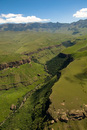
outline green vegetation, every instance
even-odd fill
[[[54,35],[51,33],[38,32],[38,33],[32,31],[32,33],[28,31],[26,32],[13,32],[7,31],[9,32],[0,32],[0,64],[18,61],[25,59],[31,59],[31,62],[15,67],[10,67],[0,71],[0,115],[0,122],[2,122],[6,120],[12,113],[12,109],[11,111],[10,108],[12,104],[16,105],[17,108],[17,110],[24,97],[27,93],[33,90],[39,85],[40,88],[44,83],[45,83],[49,81],[51,75],[49,74],[48,73],[45,67],[46,62],[48,61],[57,55],[61,50],[65,48],[63,45],[60,45],[63,41],[69,39],[67,38],[72,39],[71,36],[63,35],[64,39],[62,39],[62,34],[59,34],[55,33]],[[30,53],[33,52],[35,53],[28,55],[30,56],[25,55],[26,53]],[[47,49],[46,47],[48,47],[51,46],[53,47]],[[40,52],[39,49],[42,48],[42,49]],[[32,104],[32,108],[34,107]],[[58,47],[56,46],[57,44],[58,46]],[[47,101],[46,99],[45,103]]]
[[[86,37],[83,41],[84,37],[81,37],[80,41],[76,42],[76,44],[75,45],[64,50],[63,52],[67,54],[72,54],[72,56],[74,59],[74,61],[69,64],[65,69],[61,70],[61,76],[59,80],[55,84],[52,88],[52,94],[50,95],[50,99],[52,103],[51,104],[48,110],[50,114],[53,118],[53,119],[58,118],[57,115],[58,112],[66,112],[66,113],[71,111],[72,110],[82,110],[84,109],[84,105],[87,104],[87,69],[87,60],[86,43],[87,42]],[[55,129],[63,130],[61,129],[67,130],[65,129],[74,130],[81,129],[85,130],[87,129],[86,122],[87,124],[87,119],[84,119],[80,121],[76,120],[75,121],[69,120],[66,125],[66,123],[63,123],[59,121],[57,122],[52,125],[48,126]],[[86,49],[83,49],[84,48]]]
[[[0,78],[0,89],[3,91],[0,91],[0,107],[1,105],[0,110],[0,122],[4,120],[8,115],[11,111],[10,108],[11,104],[15,104],[16,106],[18,99],[22,100],[25,94],[36,87],[38,84],[42,84],[46,79],[48,75],[49,76],[44,70],[44,67],[42,65],[35,63],[32,62],[32,67],[30,64],[26,64],[19,67],[20,68],[15,68],[4,70],[0,72],[0,76],[3,76],[1,77]],[[42,75],[40,76],[36,75],[38,74]]]
[[[69,121],[68,123],[62,122],[55,123],[55,124],[50,127],[55,129],[53,130],[86,130],[87,128],[87,119],[85,119],[83,120],[77,121],[79,120],[73,121]],[[45,130],[47,130],[46,128]]]
[[[37,32],[39,33],[31,31],[30,33],[29,31],[23,32],[13,32],[7,31],[9,32],[0,32],[0,63],[7,62],[15,61],[20,59],[27,58],[26,54],[25,56],[24,54],[32,52],[36,52],[38,49],[51,46],[55,45],[59,45],[62,44],[60,43],[69,39],[73,39],[70,34],[69,36],[65,34],[55,33],[55,34],[44,32]],[[62,49],[62,46],[61,47]]]
[[[87,37],[86,39],[87,36],[83,36],[79,37],[75,40],[76,44],[70,47],[69,47],[63,51],[63,53],[70,54],[72,54],[76,52],[77,53],[79,51],[81,51],[81,49],[86,47],[87,45]]]
[[[63,109],[65,112],[68,108],[68,110],[75,109],[79,109],[85,104],[86,104],[87,87],[85,86],[87,86],[87,82],[86,77],[87,79],[87,73],[85,71],[87,69],[86,67],[87,65],[87,59],[86,57],[84,58],[79,59],[81,60],[76,60],[71,63],[70,64],[70,65],[60,72],[62,73],[61,77],[58,82],[54,85],[52,90],[53,90],[51,97],[50,97],[52,101],[53,105],[56,109]],[[65,99],[65,104],[63,107],[62,103]],[[58,95],[58,100],[57,98]],[[85,74],[83,73],[85,72]]]
[[[51,79],[48,83],[44,85],[30,96],[31,97],[27,99],[27,103],[26,101],[24,105],[20,110],[19,108],[18,112],[13,115],[6,121],[5,125],[2,125],[4,126],[0,128],[3,130],[11,130],[15,129],[13,130],[19,129],[24,130],[24,129],[28,130],[31,129],[29,130],[43,129],[44,125],[43,121],[44,122],[46,117],[45,115],[46,113],[45,111],[47,108],[46,103],[48,100],[48,98],[51,92],[51,88],[56,81],[57,81],[57,77],[55,75],[55,77]]]
[[[14,25],[10,26],[9,24],[10,31],[8,31],[8,25],[1,27],[1,30],[6,30],[0,32],[0,65],[2,66],[6,63],[10,63],[14,64],[18,62],[23,60],[30,59],[29,63],[18,64],[18,66],[10,66],[0,71],[0,124],[1,122],[0,130],[40,130],[44,129],[44,125],[46,130],[52,128],[61,130],[65,129],[66,130],[78,130],[76,129],[86,130],[87,126],[87,118],[80,121],[76,120],[74,121],[70,120],[66,123],[59,121],[55,123],[50,125],[50,119],[55,119],[55,115],[57,116],[56,112],[68,112],[73,109],[80,110],[84,109],[84,105],[87,104],[87,57],[87,28],[82,26],[83,21],[79,21],[75,26],[73,22],[71,25],[65,24],[58,24],[60,23],[52,24],[53,23],[45,24],[36,24],[38,23],[33,24],[34,27],[32,29],[32,24],[28,26],[27,24],[25,31],[22,27],[21,30]],[[11,109],[12,103],[16,108]],[[46,114],[48,110],[49,114]],[[45,28],[42,26],[45,25]],[[13,31],[13,27],[15,28]]]

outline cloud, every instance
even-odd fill
[[[8,14],[1,14],[1,17],[7,18],[16,17],[21,17],[23,15],[21,14],[14,14],[10,13]]]
[[[10,14],[1,14],[0,17],[0,21],[1,25],[3,23],[23,23],[36,22],[46,22],[51,20],[49,19],[42,19],[35,16],[31,16],[23,17],[23,14],[14,14],[8,13]]]
[[[82,9],[78,11],[74,14],[73,13],[73,17],[80,18],[87,18],[87,8],[82,8]]]
[[[4,19],[0,18],[0,23],[6,23]]]

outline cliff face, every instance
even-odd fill
[[[29,59],[23,59],[23,60],[11,62],[2,64],[0,64],[0,70],[7,69],[5,68],[10,68],[17,67],[23,64],[30,63],[32,61]]]
[[[23,59],[23,60],[11,62],[2,64],[0,64],[0,70],[7,69],[5,68],[10,68],[17,67],[23,64],[30,63],[32,61],[29,59]],[[59,47],[63,45],[61,44],[57,45],[55,45],[42,48],[40,48],[37,50],[29,53],[25,53],[24,55],[31,56],[31,55],[39,52],[44,50],[49,49],[56,47]]]

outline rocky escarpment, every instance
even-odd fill
[[[8,68],[18,67],[18,66],[28,63],[32,62],[31,61],[30,59],[22,59],[24,60],[17,61],[6,63],[0,64],[0,70],[2,70]]]
[[[53,121],[54,123],[59,121],[63,122],[67,122],[66,123],[70,120],[81,120],[85,118],[87,118],[87,105],[82,105],[81,103],[82,109],[76,109],[68,110],[68,109],[64,111],[64,109],[56,109],[54,106],[54,104],[51,108],[50,105],[47,111],[47,113],[51,118],[51,125]],[[62,65],[62,66],[60,70],[64,68],[71,62],[73,61],[73,56],[72,58],[70,54],[67,54],[69,55],[61,53],[57,56],[63,58],[64,58],[68,57],[67,58],[65,61]],[[58,76],[58,80],[60,78],[61,74],[61,73],[59,70]],[[65,100],[62,104],[61,102],[61,105],[65,105]]]
[[[40,48],[35,51],[27,53],[24,53],[24,55],[30,56],[31,55],[39,52],[47,49],[51,49],[55,47],[61,47],[63,45],[61,44],[57,45],[54,45],[42,48]]]
[[[30,63],[31,61],[30,57],[29,59],[25,59],[18,61],[11,62],[7,63],[0,64],[0,70],[7,69],[5,68],[10,68],[17,67],[23,64]],[[56,47],[59,47],[63,45],[61,44],[59,45],[54,45],[42,48],[40,48],[35,51],[27,53],[24,53],[24,55],[30,56],[36,53],[40,53],[39,52],[44,50],[49,49]]]
[[[66,123],[70,120],[81,120],[85,118],[87,118],[87,105],[84,105],[83,109],[81,110],[79,110],[77,109],[78,110],[74,109],[70,110],[71,111],[67,110],[66,112],[59,109],[58,111],[54,111],[52,114],[50,108],[48,111],[49,115],[50,113],[52,118],[53,118],[54,122],[58,122],[58,120],[62,122],[66,122]],[[52,117],[52,115],[53,115],[53,116]]]

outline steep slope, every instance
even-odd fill
[[[54,121],[53,125],[48,126],[51,128],[62,130],[62,129],[66,130],[67,129],[72,130],[72,129],[76,130],[78,129],[82,129],[86,130],[87,126],[86,128],[87,118],[86,120],[87,114],[87,77],[87,55],[86,46],[87,41],[85,42],[84,42],[80,40],[77,44],[64,50],[65,53],[70,53],[71,51],[72,56],[74,59],[74,61],[69,64],[66,68],[60,71],[61,75],[59,79],[54,85],[52,88],[52,94],[50,95],[50,99],[51,103],[49,107],[48,112]],[[61,122],[67,122],[67,124],[63,123]],[[84,119],[83,120],[85,121],[78,121],[80,120]],[[81,125],[78,126],[78,124],[79,124]],[[77,126],[76,124],[77,123]]]
[[[45,121],[47,120],[46,111],[48,109],[49,105],[49,101],[48,99],[50,95],[51,91],[51,89],[54,84],[58,79],[58,74],[56,68],[57,67],[54,67],[55,71],[55,75],[54,72],[50,75],[51,77],[52,78],[48,77],[47,78],[43,84],[42,86],[41,84],[37,91],[33,92],[33,94],[28,97],[22,108],[18,110],[18,112],[10,116],[1,127],[2,130],[6,129],[8,130],[13,128],[16,129],[31,129],[29,130],[38,129],[43,129],[44,127]],[[63,68],[63,63],[64,65],[68,64],[66,62],[69,58],[69,56],[68,55],[64,55],[60,53],[57,57],[55,57],[52,62],[54,61],[54,59],[55,59],[57,63],[55,63],[59,66],[58,71],[61,68]],[[48,73],[50,74],[50,68],[49,70],[48,68]],[[45,76],[39,75],[40,76],[40,80],[41,80],[41,77]],[[58,62],[58,61],[62,63],[60,65]],[[43,81],[38,81],[41,83]],[[56,59],[59,57],[59,60]],[[47,66],[48,67],[48,63],[46,64]],[[62,59],[61,57],[62,55]],[[53,67],[53,64],[52,65]]]
[[[54,33],[36,32],[32,32],[32,33],[28,31],[24,32],[13,32],[9,31],[7,32],[0,32],[0,107],[0,125],[3,125],[10,117],[10,116],[14,115],[14,111],[18,111],[22,103],[24,104],[25,97],[28,93],[29,94],[28,97],[35,91],[45,84],[50,80],[52,76],[48,71],[45,63],[57,55],[62,50],[65,48],[67,48],[61,43],[68,40],[72,41],[76,39],[70,35],[69,36],[65,34],[56,33],[52,34]],[[43,98],[44,100],[44,95]]]
[[[54,111],[53,107],[57,105],[55,108],[55,110],[59,108],[59,103],[62,103],[62,107],[58,109],[64,109],[65,103],[67,100],[65,111],[67,109],[71,110],[71,108],[68,108],[70,99],[69,101],[66,96],[68,92],[62,93],[63,88],[65,92],[65,87],[54,87],[58,84],[62,85],[66,84],[66,90],[68,90],[69,86],[76,85],[78,89],[79,93],[83,95],[81,102],[81,107],[77,101],[75,107],[78,108],[83,108],[83,104],[87,102],[85,101],[86,95],[86,74],[84,69],[86,69],[86,61],[87,51],[86,53],[87,45],[87,37],[83,36],[77,37],[77,35],[74,36],[60,33],[39,32],[33,31],[20,31],[22,32],[6,31],[7,32],[2,31],[0,37],[0,107],[1,105],[0,112],[0,120],[1,130],[12,129],[43,129],[45,123],[49,124],[47,120],[49,116],[46,112],[49,106],[49,100],[48,100],[50,95],[54,94],[52,98],[52,103],[50,107],[53,114],[49,111],[51,119],[56,117],[53,117]],[[59,92],[55,89],[58,88],[62,94],[62,99],[60,93],[59,94],[60,98],[58,104],[55,100],[57,99],[54,92]],[[78,98],[80,101],[80,96],[79,94],[77,98],[75,93],[75,99]],[[68,67],[68,63],[74,59],[75,59]],[[73,93],[70,98],[72,97],[72,103],[74,100]],[[53,85],[53,93],[51,94],[51,89]],[[59,78],[59,82],[54,85],[54,84]],[[76,71],[71,72],[71,68],[73,71],[75,67]],[[76,90],[72,86],[72,91]],[[63,70],[60,70],[66,67],[67,65],[67,68]],[[81,88],[81,86],[82,85],[85,87]],[[79,63],[79,68],[78,66]],[[73,79],[73,84],[72,82]]]

